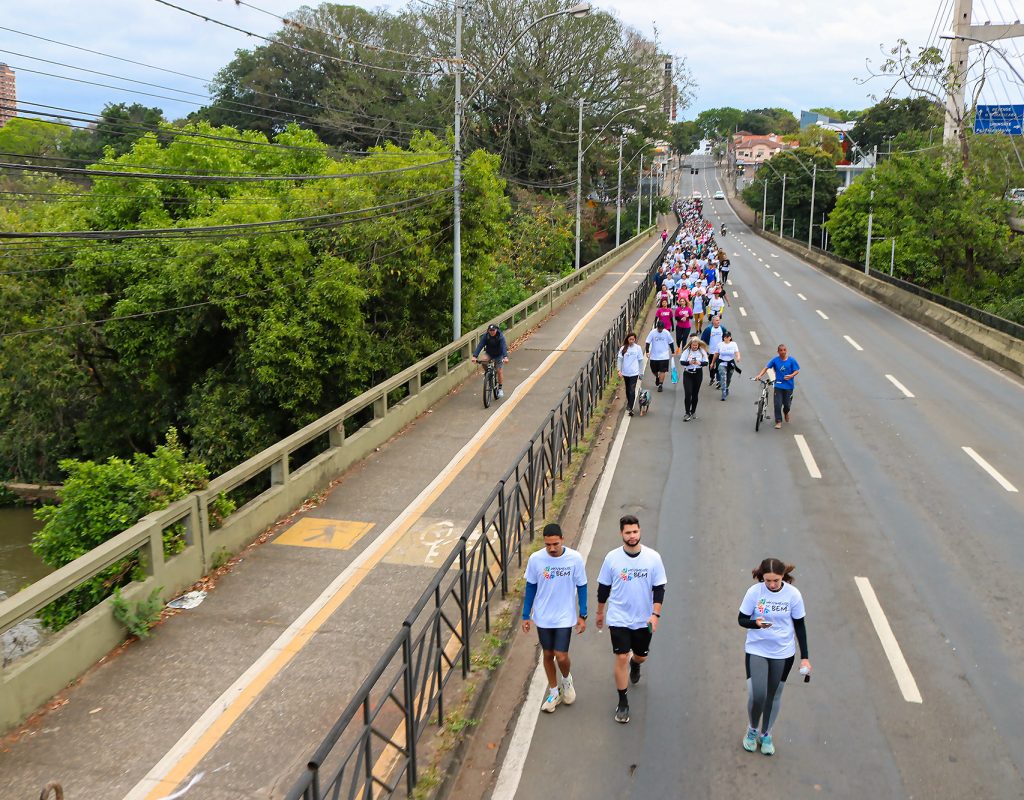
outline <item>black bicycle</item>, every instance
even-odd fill
[[[496,359],[490,359],[484,364],[483,387],[483,406],[488,409],[492,401],[499,399],[497,374],[498,366],[500,362]]]
[[[769,387],[773,385],[774,381],[768,378],[753,378],[752,376],[751,380],[757,380],[761,385],[761,392],[760,396],[756,402],[755,432],[759,431],[759,427],[765,418],[768,405],[768,401]]]

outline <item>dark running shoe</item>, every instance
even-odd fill
[[[641,665],[630,658],[630,682],[635,685],[639,682],[641,675]]]

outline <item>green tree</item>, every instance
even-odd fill
[[[674,150],[679,154],[686,155],[696,150],[703,138],[701,129],[696,121],[682,121],[672,125],[669,139]]]
[[[911,98],[886,98],[864,111],[850,134],[852,139],[868,154],[877,146],[885,151],[887,141],[900,135],[914,132],[925,135],[941,126],[944,112],[942,108],[929,98],[923,97]]]
[[[837,132],[817,125],[812,125],[795,133],[782,137],[785,142],[798,144],[801,148],[809,148],[813,150],[819,150],[828,154],[835,164],[844,159],[844,151]]]
[[[112,458],[103,463],[63,460],[60,467],[66,474],[59,504],[44,506],[35,513],[45,524],[33,539],[32,550],[49,566],[56,569],[73,561],[132,525],[139,519],[208,484],[204,465],[188,460],[173,428],[168,434],[166,443],[157,447],[153,455],[137,454],[130,460]],[[121,560],[42,609],[39,616],[49,628],[57,631],[140,575],[139,556],[134,554]],[[182,526],[173,526],[164,532],[163,549],[166,556],[180,552],[186,546]]]
[[[760,109],[751,109],[744,112],[739,122],[739,128],[756,135],[766,135],[770,133],[783,134],[795,134],[799,129],[799,121],[793,113],[783,108],[764,108]]]
[[[27,157],[61,156],[71,134],[71,129],[59,123],[20,117],[16,117],[0,128],[0,151],[11,155],[4,155],[2,160],[20,163],[37,163],[36,159]]]
[[[1007,203],[965,182],[959,167],[950,169],[941,159],[896,155],[883,161],[873,173],[855,182],[841,196],[828,222],[829,237],[837,254],[852,260],[863,261],[869,208],[874,212],[873,235],[883,240],[872,244],[872,263],[887,263],[890,253],[888,239],[896,238],[895,275],[938,292],[979,306],[1007,299],[1022,288],[1022,244],[1014,239],[1006,221]],[[874,200],[868,199],[874,189]]]
[[[697,115],[695,122],[705,138],[716,139],[726,138],[739,130],[744,117],[744,112],[739,109],[731,107],[721,107],[706,110]]]

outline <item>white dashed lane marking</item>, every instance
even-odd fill
[[[781,278],[781,274],[776,271],[773,271],[773,273],[776,277]]]
[[[745,309],[741,306],[738,309],[740,314],[742,317],[746,317],[747,313]]]
[[[789,281],[783,280],[784,284],[788,287],[791,287],[792,285]]]
[[[738,293],[737,291],[733,291],[733,299],[738,298]]]
[[[816,313],[824,320],[828,320],[829,318],[826,314],[819,309],[816,309]]]
[[[797,293],[798,298],[804,301],[808,300],[807,299],[802,293]]]
[[[749,331],[749,332],[753,342],[755,346],[760,346],[761,343],[757,334],[754,330]]]
[[[1008,492],[1017,493],[1018,489],[990,464],[983,458],[971,447],[963,446],[962,450]]]
[[[863,351],[863,347],[862,347],[854,340],[848,335],[844,335],[844,339],[857,351]]]
[[[898,380],[892,374],[886,374],[885,376],[906,398],[913,398],[916,396],[911,392]]]
[[[812,479],[821,479],[822,475],[803,435],[795,434],[794,438],[809,474]]]
[[[923,703],[922,697],[904,656],[868,578],[864,577],[855,577],[854,579],[873,625],[895,676],[897,683],[905,701],[915,703]]]

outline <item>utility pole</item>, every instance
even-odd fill
[[[808,251],[812,250],[813,223],[816,185],[816,175],[817,169],[816,162],[813,166],[812,177],[812,187],[810,213],[809,220],[808,243]]]
[[[622,179],[623,157],[623,145],[624,137],[620,135],[619,139],[618,172],[617,204],[616,211],[616,247],[620,246],[620,224],[622,201]]]
[[[641,153],[640,160],[638,178],[638,196],[637,230],[636,232],[639,236],[641,229],[642,192],[643,170],[643,156]]]
[[[781,239],[784,235],[784,227],[783,229],[784,219],[785,200],[787,176],[784,172],[783,176],[780,214],[779,227],[779,235]]]
[[[653,203],[654,187],[653,183],[654,179],[653,165],[652,164],[651,175],[649,178],[649,210],[648,221],[649,227],[652,223]]]
[[[583,122],[584,100],[581,96],[579,103],[578,153],[577,162],[577,183],[575,245],[575,268],[579,270],[581,262],[581,214],[583,147]]]
[[[955,0],[952,23],[952,33],[950,51],[951,83],[947,88],[947,94],[944,133],[944,145],[959,147],[960,134],[966,119],[965,108],[966,87],[971,41],[986,43],[1011,38],[1024,37],[1024,24],[1017,23],[1002,25],[972,25],[973,0]]]
[[[461,147],[462,91],[461,87],[462,67],[462,33],[464,0],[456,0],[455,82],[454,152],[453,156],[454,174],[453,199],[453,342],[461,337],[461,180],[462,153]]]
[[[764,193],[762,215],[762,231],[764,232],[766,228],[766,213],[767,201],[768,179],[767,174],[764,179]]]
[[[869,211],[867,237],[867,243],[865,257],[865,264],[864,271],[866,275],[870,275],[870,261],[872,240],[873,218],[873,210],[874,184],[876,180],[877,171],[877,144],[874,148],[874,153],[875,165],[872,169],[872,187],[869,198]]]

